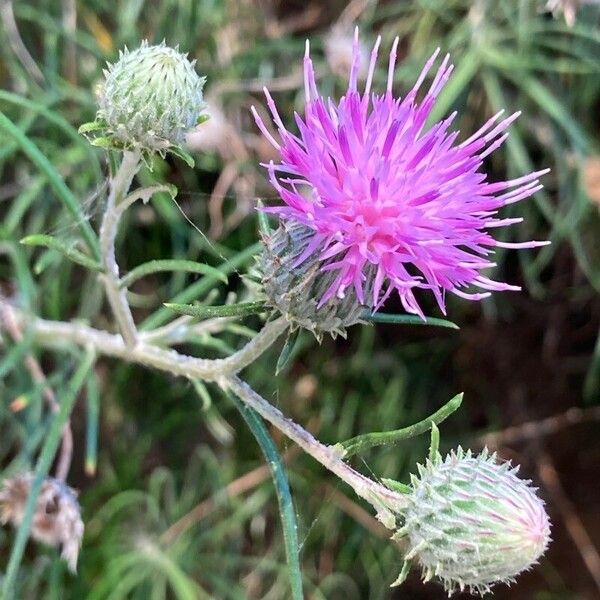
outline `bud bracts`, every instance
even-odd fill
[[[469,588],[472,592],[485,593],[495,583],[513,581],[515,576],[534,565],[543,554],[550,540],[550,523],[543,502],[537,495],[530,482],[517,477],[517,468],[511,468],[510,463],[497,463],[495,454],[489,455],[486,449],[477,457],[460,449],[456,452],[452,452],[443,461],[440,457],[424,466],[419,465],[419,477],[413,476],[408,509],[403,513],[404,525],[396,537],[406,536],[411,547],[405,559],[418,561],[423,570],[424,581],[438,576],[448,593]]]
[[[197,124],[204,104],[202,92],[205,80],[195,72],[195,61],[189,61],[187,56],[163,44],[151,46],[144,42],[137,50],[120,52],[119,59],[104,72],[106,79],[102,89],[97,120],[106,124],[108,137],[127,150],[137,148],[150,151],[162,151],[182,143],[186,132]]]
[[[290,220],[282,222],[277,230],[263,237],[264,250],[259,259],[259,268],[262,278],[263,289],[268,303],[285,317],[292,327],[301,327],[310,331],[320,340],[324,333],[344,336],[346,327],[362,322],[361,317],[367,308],[360,303],[352,287],[322,302],[324,294],[337,276],[333,270],[328,270],[324,261],[318,259],[318,245],[313,230],[302,224]]]

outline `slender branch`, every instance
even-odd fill
[[[176,319],[167,325],[147,332],[140,332],[140,340],[146,343],[155,344],[161,346],[170,346],[182,343],[188,340],[192,336],[196,336],[204,334],[212,334],[220,332],[226,329],[236,319],[229,317],[219,317],[205,320],[199,323],[194,323],[194,318],[187,316],[183,316]]]
[[[120,289],[119,270],[115,254],[115,242],[119,223],[124,209],[120,206],[125,198],[132,181],[140,166],[140,152],[134,152],[124,151],[121,164],[115,175],[109,181],[109,193],[100,231],[100,249],[105,272],[102,277],[108,301],[127,347],[132,348],[137,344],[137,332],[134,320],[126,296],[126,290]]]
[[[36,342],[47,347],[55,347],[70,343],[74,343],[80,346],[91,347],[99,354],[120,358],[126,361],[136,363],[192,379],[202,379],[206,381],[215,381],[222,376],[240,371],[250,364],[266,351],[287,328],[288,324],[282,317],[266,324],[262,330],[239,351],[224,359],[204,359],[178,353],[174,350],[162,348],[145,343],[141,340],[133,347],[128,347],[121,336],[96,329],[83,324],[37,319],[19,315],[28,325]]]
[[[83,324],[59,322],[33,318],[29,324],[34,341],[46,347],[54,347],[68,342],[93,349],[96,353],[119,358],[188,378],[217,382],[223,390],[232,392],[324,466],[352,487],[356,494],[373,505],[378,513],[378,518],[389,528],[395,527],[395,514],[406,505],[406,498],[401,494],[365,477],[343,461],[342,454],[339,448],[324,445],[302,427],[289,419],[240,379],[235,374],[256,360],[288,327],[287,321],[282,317],[268,323],[248,344],[228,358],[209,360],[181,354],[174,350],[157,347],[140,340],[134,347],[128,347],[121,336],[98,330]]]
[[[395,514],[407,504],[405,496],[386,487],[364,476],[343,461],[340,451],[333,446],[327,446],[323,444],[301,426],[285,416],[281,411],[272,405],[255,391],[250,386],[235,375],[219,378],[218,383],[223,390],[232,392],[293,441],[316,460],[351,486],[357,495],[372,504],[378,512],[378,518],[389,528],[393,528],[395,523]]]

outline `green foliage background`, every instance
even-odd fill
[[[600,79],[600,7],[583,5],[573,26],[543,10],[545,2],[530,0],[438,0],[347,2],[195,0],[21,0],[3,3],[0,33],[0,108],[56,171],[42,170],[13,138],[0,132],[0,283],[2,292],[36,313],[52,319],[85,319],[111,327],[95,275],[65,260],[58,252],[19,245],[25,235],[44,232],[81,249],[78,225],[58,199],[66,193],[55,180],[62,178],[95,228],[104,202],[104,157],[75,132],[80,124],[93,119],[102,66],[124,46],[134,47],[143,39],[177,45],[198,60],[198,70],[208,76],[207,99],[222,113],[233,132],[214,150],[197,152],[195,170],[177,160],[157,161],[152,176],[179,186],[178,206],[165,195],[129,212],[118,250],[123,271],[152,258],[182,258],[217,265],[257,242],[254,199],[273,197],[258,163],[271,158],[249,115],[249,105],[263,106],[262,84],[275,91],[284,115],[301,108],[301,56],[308,36],[324,96],[342,93],[345,84],[325,58],[332,27],[358,22],[367,41],[381,33],[385,49],[398,34],[402,50],[395,89],[406,90],[435,46],[451,53],[457,71],[438,102],[435,117],[459,110],[458,126],[466,137],[499,108],[524,111],[505,147],[488,162],[492,177],[499,179],[550,166],[545,189],[534,199],[507,209],[503,216],[524,215],[525,222],[505,233],[515,239],[552,239],[552,245],[539,251],[500,252],[496,276],[523,285],[524,292],[499,295],[478,305],[451,300],[449,314],[462,331],[381,325],[351,329],[347,340],[317,342],[303,335],[287,370],[274,377],[278,347],[246,373],[258,390],[330,444],[360,433],[397,428],[423,418],[461,390],[465,392],[464,408],[441,428],[443,445],[479,445],[482,433],[598,404],[600,372],[600,302],[599,183],[593,179],[599,137]],[[77,576],[71,577],[55,551],[30,544],[19,578],[19,598],[160,599],[287,599],[290,595],[280,521],[273,486],[255,441],[231,402],[212,389],[101,358],[85,383],[73,419],[76,448],[70,483],[80,489],[86,532]],[[443,598],[442,589],[419,584],[417,573],[400,590],[389,590],[402,562],[400,552],[349,491],[271,431],[286,458],[298,519],[306,597],[332,599]],[[539,479],[540,455],[549,450],[574,513],[598,544],[600,524],[594,510],[600,451],[593,423],[583,423],[544,437],[499,444],[503,455],[523,463],[524,474]],[[30,342],[15,345],[5,336],[0,347],[0,464],[3,478],[31,466],[49,425],[40,393],[21,364]],[[511,589],[498,589],[498,598],[595,598],[599,591],[565,525],[565,513],[554,490],[541,487],[555,523],[553,546],[543,563]],[[195,280],[193,274],[159,274],[139,282],[131,299],[138,321],[160,325],[169,315],[159,307]],[[404,480],[415,461],[425,457],[426,439],[393,448],[371,450],[353,461],[365,473]],[[260,324],[250,317],[231,327],[224,339],[205,334],[188,351],[221,357]],[[39,357],[60,398],[79,362],[77,353],[42,353]],[[209,292],[207,300],[221,304],[229,293],[243,294],[243,281],[235,275]],[[14,536],[8,528],[0,529],[0,566],[5,564]],[[196,507],[195,518],[176,537],[170,527]],[[380,61],[374,88],[385,80],[385,61]],[[16,414],[9,406],[18,397],[28,406]]]

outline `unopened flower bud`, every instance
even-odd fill
[[[195,72],[195,61],[188,60],[187,56],[163,44],[150,46],[144,41],[139,48],[133,51],[121,51],[117,62],[109,66],[105,73],[106,78],[101,91],[97,121],[106,124],[106,135],[110,140],[126,149],[136,148],[149,151],[163,151],[172,146],[180,146],[184,141],[185,133],[197,124],[204,105],[202,92],[205,80]]]
[[[328,293],[339,278],[339,272],[327,269],[326,261],[319,260],[319,243],[314,231],[302,224],[292,221],[283,221],[277,230],[263,237],[264,250],[258,261],[258,267],[262,277],[263,290],[269,304],[283,315],[294,329],[300,327],[310,331],[320,340],[324,333],[329,333],[334,337],[339,334],[345,336],[346,327],[363,322],[361,318],[367,308],[357,297],[354,287],[349,285],[344,291],[338,289],[334,295]],[[371,283],[365,282],[365,296],[370,297]]]
[[[478,457],[460,449],[456,452],[452,452],[443,461],[440,457],[419,467],[419,477],[413,476],[408,508],[403,512],[404,525],[395,538],[407,536],[410,547],[404,568],[398,583],[406,576],[409,561],[416,560],[422,568],[424,582],[436,577],[440,579],[448,593],[467,588],[483,595],[495,583],[511,583],[515,576],[534,565],[545,551],[550,539],[550,523],[542,501],[529,481],[517,478],[517,468],[511,468],[510,463],[499,464],[494,454],[490,455],[485,450]]]
[[[69,487],[62,481],[52,478],[46,478],[43,482],[38,498],[32,522],[30,535],[34,539],[45,544],[61,548],[61,556],[67,563],[72,573],[76,571],[78,556],[84,531],[84,527],[75,491]],[[29,494],[33,480],[33,474],[25,473],[4,481],[0,491],[0,523],[5,524],[10,522],[14,527],[18,527],[23,520],[27,498]]]

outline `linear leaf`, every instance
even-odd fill
[[[351,456],[361,451],[378,446],[395,444],[403,440],[415,437],[422,434],[431,429],[432,423],[436,425],[442,422],[460,407],[463,399],[463,394],[461,393],[455,396],[437,411],[428,417],[410,426],[401,429],[383,432],[374,432],[360,435],[335,445],[343,451],[345,457]]]
[[[369,322],[397,324],[435,326],[444,327],[459,330],[459,326],[449,320],[432,317],[426,317],[425,320],[416,315],[404,314],[382,313],[372,313],[368,312],[362,316],[362,319]]]
[[[262,313],[269,309],[263,301],[257,302],[251,302],[234,304],[217,306],[177,304],[169,303],[165,303],[164,306],[180,314],[194,317],[202,319],[221,317],[235,317]]]
[[[211,290],[215,279],[209,276],[205,277],[189,286],[172,299],[172,303],[179,304],[184,303],[188,303],[205,294]],[[217,268],[218,271],[224,275],[234,272],[240,267],[251,260],[253,256],[259,252],[262,247],[260,241],[244,250]],[[172,315],[172,311],[163,306],[147,318],[140,326],[140,330],[145,331],[162,325],[168,321]]]
[[[205,264],[189,260],[168,259],[162,260],[153,260],[138,266],[133,269],[120,280],[120,288],[128,288],[137,280],[147,275],[159,272],[181,271],[202,274],[227,284],[227,276],[216,268]]]
[[[43,246],[59,252],[65,257],[78,264],[94,271],[103,272],[102,264],[87,256],[72,246],[63,241],[51,236],[43,234],[33,234],[20,240],[20,244],[31,246]]]

